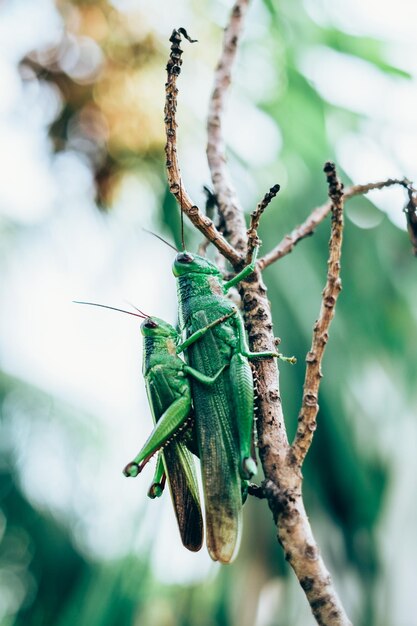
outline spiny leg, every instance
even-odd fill
[[[138,475],[149,460],[170,438],[181,431],[191,411],[191,395],[188,388],[184,390],[183,395],[173,402],[166,410],[155,425],[154,429],[135,459],[124,468],[123,473],[129,477],[134,477]]]

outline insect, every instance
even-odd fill
[[[204,386],[212,386],[228,364],[223,364],[214,376],[206,376],[186,364],[178,355],[217,325],[221,324],[237,313],[235,308],[190,336],[185,342],[181,343],[180,335],[174,327],[159,318],[148,316],[138,309],[136,313],[99,304],[86,302],[76,302],[124,312],[143,319],[141,326],[141,332],[144,338],[143,363],[143,371],[148,399],[155,425],[154,429],[135,459],[124,468],[125,476],[137,476],[153,455],[159,451],[155,473],[147,495],[152,498],[158,497],[162,494],[166,481],[168,483],[182,541],[184,546],[191,551],[197,551],[201,548],[203,537],[203,523],[193,457],[190,451],[196,449],[191,428],[192,408],[190,378],[197,380]]]
[[[251,452],[254,414],[254,383],[248,359],[278,357],[294,362],[293,358],[289,359],[275,352],[249,352],[243,320],[239,313],[223,323],[211,328],[200,340],[188,346],[186,357],[191,366],[209,376],[222,372],[210,388],[195,379],[191,382],[195,415],[195,421],[202,475],[206,515],[206,543],[211,558],[226,563],[231,561],[237,553],[240,540],[242,496],[245,492],[247,481],[256,471],[256,464]],[[184,251],[177,254],[173,267],[173,272],[177,279],[180,325],[191,338],[200,329],[208,328],[213,321],[230,313],[234,305],[226,296],[229,289],[251,273],[254,269],[257,253],[256,249],[251,263],[229,281],[224,281],[220,270],[207,258]]]

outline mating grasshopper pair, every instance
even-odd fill
[[[177,277],[180,324],[187,336],[184,342],[174,328],[162,320],[139,313],[144,319],[141,328],[144,339],[143,369],[148,398],[156,427],[137,456],[123,471],[128,476],[136,476],[152,456],[159,451],[155,475],[148,496],[160,496],[167,478],[183,543],[189,550],[198,551],[202,544],[203,524],[191,451],[200,458],[205,505],[207,549],[212,559],[225,563],[230,562],[237,553],[241,532],[241,509],[247,490],[248,479],[256,472],[256,463],[252,456],[254,404],[254,384],[248,359],[278,357],[285,358],[275,352],[251,353],[248,347],[243,321],[235,306],[226,296],[228,290],[252,272],[256,261],[256,249],[252,263],[229,281],[224,281],[218,268],[206,258],[183,251],[176,256],[172,272]],[[185,350],[187,364],[177,355]],[[194,423],[189,426],[190,416]]]
[[[191,386],[194,417],[194,426],[188,433],[188,440],[179,436],[164,448],[165,464],[170,466],[168,474],[182,537],[191,532],[189,525],[191,520],[185,520],[185,529],[181,525],[180,518],[184,507],[177,507],[172,487],[171,468],[177,461],[189,481],[185,488],[194,494],[188,460],[184,463],[178,451],[185,452],[187,444],[200,457],[205,506],[207,548],[212,559],[230,563],[237,551],[241,533],[241,516],[242,502],[247,490],[247,482],[256,471],[256,464],[252,456],[254,404],[254,384],[248,359],[280,357],[276,352],[251,353],[248,347],[243,321],[232,302],[226,296],[228,290],[253,271],[256,258],[256,253],[252,263],[229,281],[224,281],[218,268],[206,258],[183,251],[177,255],[172,269],[177,279],[180,325],[186,331],[187,339],[181,345],[171,329],[171,347],[167,341],[162,351],[162,342],[150,342],[146,320],[142,326],[142,331],[145,335],[144,372],[150,404],[157,424],[150,438],[132,464],[127,465],[126,472],[130,475],[137,475],[139,464],[181,428],[190,413],[187,390],[187,405],[178,408],[178,385]],[[169,385],[172,396],[163,407],[160,396]],[[186,359],[192,370],[179,359],[174,363],[175,354],[186,350]],[[169,433],[162,434],[163,428],[159,425],[167,420],[170,415]],[[164,350],[171,355],[170,369],[162,357]],[[190,376],[188,384],[183,381],[186,375]],[[171,459],[167,463],[167,452]]]

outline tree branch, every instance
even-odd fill
[[[329,327],[334,316],[336,301],[342,288],[340,276],[340,263],[343,233],[343,186],[338,179],[334,163],[327,162],[324,167],[329,187],[329,196],[331,201],[332,223],[329,247],[328,272],[326,285],[323,291],[319,317],[314,326],[311,350],[306,357],[306,369],[302,405],[298,420],[298,429],[292,446],[292,450],[297,463],[300,468],[310,447],[316,427],[316,419],[319,407],[318,402],[318,393],[322,376],[321,365],[328,338]]]
[[[332,202],[330,201],[313,210],[304,222],[298,226],[289,234],[285,236],[277,246],[258,261],[258,265],[262,270],[273,263],[291,252],[300,241],[308,236],[312,235],[315,229],[327,216],[331,212]],[[408,180],[404,179],[387,179],[383,181],[361,185],[354,185],[345,190],[344,197],[345,201],[355,196],[363,195],[374,189],[381,189],[395,185],[400,185],[415,194],[415,191]],[[415,203],[414,205],[414,216],[415,214]],[[417,225],[415,229],[417,232]]]
[[[258,427],[259,452],[265,476],[264,488],[277,528],[277,537],[305,593],[317,622],[324,626],[351,626],[317,547],[304,506],[301,493],[302,477],[289,444],[286,431],[279,387],[278,365],[275,359],[265,359],[254,362],[255,382],[257,389]],[[245,228],[242,210],[237,202],[226,168],[221,130],[221,116],[224,106],[225,93],[230,83],[230,69],[235,57],[238,38],[242,27],[242,8],[247,8],[248,0],[241,2],[237,0],[232,11],[229,24],[226,29],[221,57],[217,68],[208,121],[208,145],[207,150],[214,188],[226,225],[226,235],[235,245],[238,250],[244,252],[246,245]],[[254,272],[238,285],[243,304],[246,328],[248,332],[250,349],[257,352],[276,349],[270,306],[259,263]]]
[[[263,213],[272,200],[278,193],[280,189],[280,185],[276,184],[267,192],[261,202],[257,205],[256,210],[252,212],[250,226],[247,232],[248,240],[248,247],[246,261],[247,265],[251,263],[254,249],[261,243],[258,236],[257,230]]]
[[[275,521],[278,540],[282,546],[287,560],[293,569],[305,593],[314,616],[318,623],[324,626],[347,626],[351,624],[340,601],[329,573],[319,552],[305,509],[302,497],[302,477],[299,463],[288,442],[281,403],[277,365],[275,361],[263,360],[254,363],[256,374],[258,421],[258,440],[259,452],[265,476],[263,492],[266,496]],[[259,267],[242,285],[240,289],[244,305],[250,346],[253,351],[270,349],[273,342],[273,334],[270,307]]]
[[[212,182],[218,202],[219,212],[224,219],[225,227],[225,236],[239,253],[243,255],[246,249],[246,241],[244,234],[246,229],[244,215],[228,171],[222,129],[222,121],[221,117],[224,112],[226,97],[231,81],[231,72],[236,56],[239,39],[242,33],[244,20],[250,0],[236,0],[232,10],[229,22],[225,30],[221,55],[215,71],[213,88],[210,100],[207,124],[208,141],[207,146],[207,156]]]
[[[165,87],[166,96],[164,112],[165,116],[166,142],[165,150],[167,174],[170,191],[176,198],[182,208],[196,228],[205,235],[230,262],[234,267],[241,264],[242,258],[215,227],[211,219],[203,215],[196,205],[191,200],[182,182],[177,154],[176,115],[178,90],[176,85],[178,77],[181,71],[182,59],[182,50],[180,46],[182,35],[192,42],[185,30],[181,28],[173,31],[170,38],[171,46],[170,57],[167,66],[167,81]]]

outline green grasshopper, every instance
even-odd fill
[[[224,322],[237,313],[236,308],[199,330],[181,344],[179,334],[174,327],[159,318],[148,316],[138,309],[138,314],[99,304],[84,302],[77,302],[123,312],[143,319],[141,326],[141,332],[144,337],[143,368],[147,394],[155,427],[148,439],[135,459],[124,468],[125,476],[137,476],[152,456],[160,450],[152,483],[148,492],[149,497],[153,498],[161,496],[167,479],[183,545],[191,551],[197,551],[201,548],[203,536],[203,524],[193,459],[189,449],[195,450],[190,423],[192,415],[190,376],[207,387],[213,385],[228,364],[223,365],[215,375],[211,377],[202,374],[185,363],[178,355],[217,325]]]
[[[294,363],[294,358],[289,359],[275,352],[250,353],[247,342],[243,319],[238,313],[216,328],[211,328],[199,341],[189,345],[187,352],[187,359],[191,366],[209,376],[222,372],[215,383],[209,387],[194,379],[192,385],[195,420],[205,500],[207,548],[212,559],[227,563],[236,555],[240,541],[242,496],[245,492],[247,481],[256,471],[256,464],[251,452],[254,415],[254,383],[248,359],[279,357]],[[251,263],[229,281],[224,281],[219,269],[206,258],[184,251],[177,254],[172,271],[177,278],[180,324],[190,338],[199,330],[208,328],[214,320],[224,317],[234,309],[234,305],[226,296],[227,291],[251,273],[255,267],[257,248]],[[224,365],[230,365],[226,371]]]

